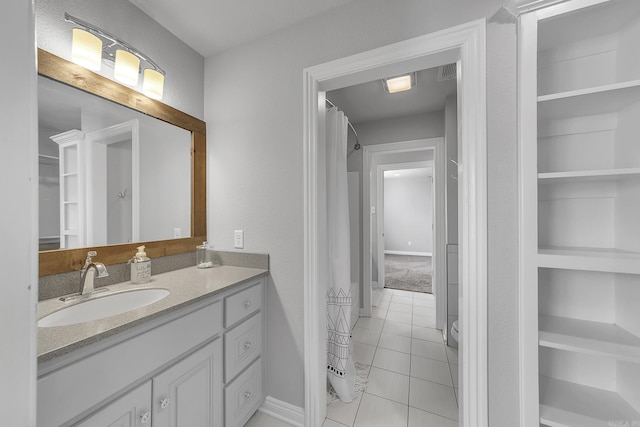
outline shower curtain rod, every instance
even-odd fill
[[[361,146],[360,147],[358,136],[356,131],[352,124],[348,121],[347,123],[349,128],[350,128],[355,136],[356,140],[356,144],[354,146],[354,150],[360,150]],[[332,107],[338,108],[333,102],[326,98],[325,99],[326,103],[330,105]]]

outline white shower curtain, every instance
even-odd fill
[[[351,402],[355,396],[355,388],[356,368],[349,350],[351,323],[350,264],[350,236],[348,202],[347,163],[347,117],[335,108],[329,108],[327,112],[326,120],[327,180],[327,204],[329,279],[327,297],[327,320],[328,334],[327,351],[328,377],[338,397],[345,402]]]

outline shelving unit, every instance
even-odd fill
[[[574,427],[607,426],[611,422],[618,421],[637,420],[637,412],[617,394],[613,392],[546,377],[541,377],[540,382],[541,397],[540,410],[540,423],[547,426],[558,427]]]
[[[60,219],[60,249],[86,246],[85,236],[84,211],[85,207],[84,192],[85,175],[83,167],[84,147],[84,132],[77,130],[71,130],[50,138],[59,145]]]
[[[522,209],[523,263],[524,325],[526,339],[538,341],[536,356],[526,355],[522,369],[535,369],[538,377],[530,376],[524,386],[530,403],[525,409],[527,425],[564,426],[607,426],[640,423],[640,57],[636,45],[640,37],[640,3],[636,0],[570,0],[523,15],[520,19],[521,138]],[[535,116],[535,125],[528,122]]]

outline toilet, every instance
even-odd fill
[[[459,332],[458,325],[458,320],[455,320],[452,325],[451,331],[451,335],[454,339],[457,343],[458,341]]]

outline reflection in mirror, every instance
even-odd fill
[[[39,76],[39,126],[40,250],[99,246],[144,241],[165,240],[191,236],[191,177],[191,132],[61,83]]]

